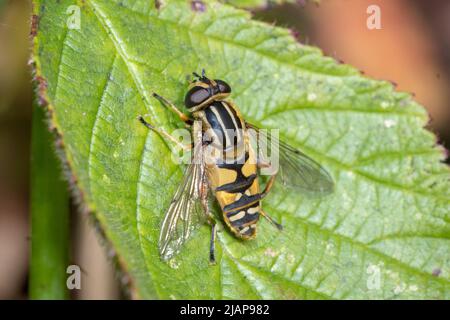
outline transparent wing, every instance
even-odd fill
[[[193,230],[199,225],[202,217],[201,211],[200,194],[200,189],[204,173],[203,163],[194,155],[192,163],[187,168],[182,182],[178,188],[174,196],[166,213],[161,227],[159,241],[159,249],[162,260],[167,260],[175,255],[190,236]]]
[[[260,130],[257,126],[247,123],[247,127],[250,133],[257,143],[258,151],[258,157],[265,162],[271,162],[264,157],[262,150],[267,150],[270,154],[273,148],[278,148],[279,160],[279,168],[278,175],[281,179],[283,185],[304,191],[311,194],[323,195],[331,193],[334,188],[334,183],[329,173],[318,163],[300,151],[280,140],[273,137],[264,130]]]

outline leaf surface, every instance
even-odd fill
[[[107,0],[35,0],[34,13],[39,16],[39,29],[34,41],[34,57],[37,75],[41,77],[41,98],[52,112],[52,122],[62,136],[65,154],[85,203],[99,221],[142,298],[247,298],[300,299],[405,298],[440,299],[449,297],[449,236],[450,188],[448,167],[441,163],[444,157],[432,134],[423,129],[428,120],[426,112],[406,94],[395,92],[391,84],[366,78],[353,68],[323,56],[318,49],[297,43],[287,30],[252,21],[247,12],[208,0],[203,11],[195,11],[188,1],[164,1],[158,10],[150,0]],[[155,91],[181,106],[187,87],[186,76],[202,68],[212,77],[226,80],[233,88],[232,98],[249,121],[260,127],[281,129],[281,137],[325,166],[336,182],[335,192],[326,198],[312,198],[276,187],[263,203],[265,210],[286,228],[280,233],[265,221],[260,221],[257,240],[249,242],[239,241],[228,232],[216,210],[221,227],[217,241],[217,266],[208,266],[209,226],[201,226],[178,256],[167,265],[159,259],[157,243],[161,220],[182,177],[183,168],[170,161],[170,144],[140,124],[135,117],[146,113],[153,123],[170,131],[183,125],[150,94]],[[69,29],[66,21],[74,15],[66,10],[73,4],[80,9],[81,29]]]

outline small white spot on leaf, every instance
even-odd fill
[[[334,244],[332,243],[327,243],[326,247],[326,251],[329,253],[330,253],[332,252],[334,248]]]
[[[403,283],[398,284],[394,289],[394,294],[399,294],[405,291],[406,287],[406,284],[402,282]]]
[[[175,260],[177,259],[171,259],[169,262],[169,266],[173,269],[178,269],[179,267],[179,263]]]
[[[392,119],[388,119],[384,121],[384,125],[386,128],[390,128],[396,125],[397,123],[397,121]]]
[[[416,285],[410,285],[409,288],[409,290],[414,292],[418,290],[418,286]]]
[[[266,249],[264,253],[266,256],[275,257],[277,256],[277,252],[273,250],[273,249],[269,247],[269,248]]]
[[[317,99],[317,95],[314,93],[309,93],[307,96],[307,100],[311,102]]]
[[[384,102],[381,102],[381,107],[384,109],[388,108],[390,106],[390,102],[386,101],[382,101]]]

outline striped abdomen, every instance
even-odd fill
[[[223,211],[224,220],[236,236],[245,239],[253,238],[256,234],[256,224],[259,218],[260,206],[260,193],[257,175],[256,158],[253,150],[250,145],[244,122],[237,109],[227,101],[216,101],[196,115],[204,122],[205,138],[212,142],[211,146],[218,152],[207,153],[207,172],[209,183]]]
[[[246,160],[244,164],[221,164],[217,166],[222,170],[226,170],[229,172],[235,172],[235,181],[220,185],[216,189],[216,197],[221,205],[225,222],[238,237],[245,239],[253,238],[256,234],[256,224],[259,219],[260,205],[260,199],[261,197],[256,172],[256,166],[253,171],[253,167],[249,162],[250,155],[246,152]]]

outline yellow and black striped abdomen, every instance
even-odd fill
[[[210,186],[213,191],[222,209],[224,220],[234,234],[238,237],[244,239],[254,238],[256,234],[256,225],[260,215],[260,198],[261,198],[257,176],[256,158],[253,150],[250,145],[244,121],[235,106],[225,101],[216,101],[197,114],[203,121],[205,130],[211,129],[206,135],[206,139],[212,141],[212,146],[220,145],[223,149],[207,154],[211,158],[207,160],[206,169]],[[220,139],[221,144],[214,144]]]
[[[219,164],[219,174],[225,175],[230,175],[230,171],[233,172],[234,181],[223,184],[216,188],[216,197],[222,209],[224,220],[236,236],[245,239],[250,239],[256,236],[256,224],[259,219],[260,205],[260,198],[261,198],[257,176],[256,166],[250,162],[250,153],[246,153],[245,163],[241,164]]]

